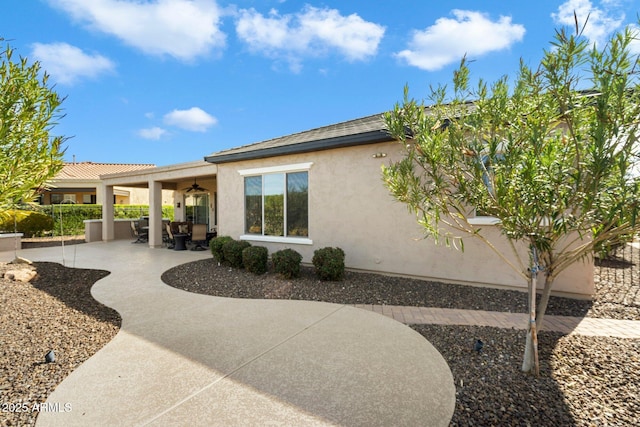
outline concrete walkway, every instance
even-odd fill
[[[94,285],[91,292],[97,300],[117,310],[123,318],[121,330],[112,341],[68,376],[47,399],[53,410],[39,413],[38,424],[46,426],[101,425],[205,425],[209,426],[256,425],[314,425],[385,426],[448,425],[454,410],[455,392],[452,375],[444,359],[430,343],[409,327],[373,312],[336,304],[300,301],[231,299],[194,294],[167,286],[160,281],[162,272],[176,265],[212,256],[207,252],[173,251],[132,244],[127,241],[66,246],[63,253],[60,247],[22,250],[17,255],[36,261],[58,262],[71,267],[104,269],[112,273]],[[14,252],[1,252],[0,261],[12,261]],[[64,354],[58,354],[58,363],[64,363]]]

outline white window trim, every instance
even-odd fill
[[[501,222],[499,218],[487,216],[476,216],[478,217],[468,218],[468,223],[471,225],[499,225]]]
[[[250,234],[245,234],[240,236],[240,240],[253,241],[263,242],[280,243],[294,244],[305,245],[312,245],[313,241],[308,238],[277,236],[256,235]]]
[[[265,167],[238,170],[238,173],[242,176],[261,176],[269,174],[282,173],[308,172],[313,164],[313,162],[302,163]],[[240,240],[278,243],[282,243],[306,245],[312,245],[313,243],[312,239],[307,238],[284,236],[274,236],[251,234],[244,234],[240,236]],[[262,208],[264,209],[264,204]]]
[[[242,176],[260,175],[264,174],[279,173],[283,173],[299,171],[308,171],[314,163],[312,162],[302,163],[276,166],[256,168],[238,170],[238,173]]]

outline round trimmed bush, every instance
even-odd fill
[[[267,266],[268,260],[268,248],[261,246],[251,246],[246,248],[242,252],[242,259],[244,267],[246,270],[257,275],[260,275],[266,273],[268,268]]]
[[[17,232],[24,233],[25,237],[42,236],[45,232],[53,230],[54,225],[54,221],[50,216],[36,211],[11,210],[5,212],[2,216],[2,222],[0,225],[0,229],[11,232],[17,229]]]
[[[272,254],[272,260],[275,272],[287,279],[291,279],[299,276],[300,272],[300,264],[303,257],[299,253],[292,249],[283,249]]]
[[[345,253],[341,248],[325,247],[315,251],[312,260],[315,270],[316,275],[323,281],[335,281],[340,280],[343,276],[345,268],[344,260],[345,258]]]
[[[210,242],[210,248],[213,256],[216,261],[221,264],[225,261],[224,257],[223,248],[224,244],[235,239],[229,236],[219,236],[214,238]]]
[[[231,267],[236,268],[243,268],[243,258],[242,254],[243,250],[251,246],[250,242],[239,240],[231,240],[224,244],[222,248],[224,259]]]

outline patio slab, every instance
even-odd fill
[[[167,286],[159,280],[162,272],[176,265],[212,256],[208,252],[174,251],[132,244],[128,241],[100,242],[65,247],[64,260],[60,248],[23,249],[18,255],[32,260],[59,262],[71,267],[104,269],[112,273],[94,285],[92,293],[97,300],[117,310],[123,318],[122,329],[113,340],[64,380],[46,401],[72,410],[41,412],[38,418],[39,425],[275,425],[448,425],[454,410],[455,390],[451,373],[445,361],[433,346],[419,334],[406,326],[378,314],[343,305],[302,301],[232,299],[193,294]],[[0,261],[11,261],[14,253],[1,252]]]

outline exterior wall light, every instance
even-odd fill
[[[386,157],[386,153],[376,153],[371,157],[376,158],[382,158]]]

